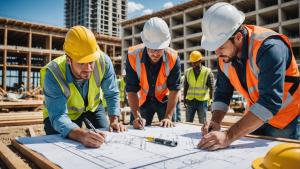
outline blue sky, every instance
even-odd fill
[[[64,27],[64,0],[0,0],[0,17],[5,17],[14,19],[39,23],[50,25]],[[148,14],[154,11],[155,12],[159,11],[163,9],[177,5],[181,2],[186,2],[189,0],[128,0],[128,19],[132,19],[132,18],[140,16],[144,14]]]

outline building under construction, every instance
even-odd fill
[[[216,76],[217,70],[217,58],[214,51],[210,51],[204,50],[201,46],[201,39],[203,35],[201,27],[202,19],[206,11],[214,4],[223,1],[213,0],[195,0],[172,7],[168,9],[122,22],[121,24],[123,28],[122,43],[122,69],[125,68],[126,58],[128,51],[128,47],[142,43],[140,32],[142,31],[143,27],[147,20],[153,17],[160,17],[167,23],[170,29],[171,39],[170,47],[178,51],[181,61],[181,70],[183,75],[185,70],[191,67],[189,60],[189,56],[192,51],[197,50],[201,52],[203,57],[202,60],[202,64],[212,69],[212,71]],[[271,29],[279,33],[287,36],[290,40],[293,52],[296,58],[298,65],[300,65],[299,46],[299,0],[233,0],[229,2],[239,10],[245,13],[245,19],[244,24],[260,26]]]
[[[28,91],[37,87],[40,85],[40,69],[52,60],[64,54],[63,48],[64,38],[69,29],[68,28],[58,27],[29,22],[27,22],[0,17],[0,86],[6,91],[16,91],[22,83]],[[113,62],[116,74],[120,77],[121,71],[121,40],[122,39],[105,35],[101,35],[94,32],[98,44],[101,50],[109,56]]]

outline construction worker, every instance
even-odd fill
[[[24,90],[25,92],[26,90],[24,86],[24,84],[21,84],[21,87],[17,90],[21,93],[19,94],[22,94]]]
[[[213,98],[214,88],[214,78],[213,74],[210,69],[206,67],[201,65],[201,61],[202,57],[201,53],[198,51],[194,51],[190,54],[190,58],[189,60],[191,63],[192,67],[186,70],[185,75],[186,79],[184,82],[184,96],[183,103],[185,108],[186,106],[186,122],[193,122],[196,111],[197,111],[199,122],[200,123],[204,124],[206,120],[206,114],[208,106],[210,106],[211,102],[210,103],[210,98]]]
[[[99,130],[97,134],[92,130],[88,131],[80,128],[85,117],[92,123],[95,128],[107,128],[112,132],[114,128],[119,132],[127,131],[126,127],[118,122],[118,117],[120,113],[119,98],[119,92],[116,84],[116,77],[112,63],[108,56],[101,51],[92,32],[83,26],[75,26],[70,29],[65,38],[63,49],[66,54],[55,59],[41,69],[41,84],[45,97],[43,110],[43,114],[46,134],[48,135],[60,133],[62,137],[72,139],[80,142],[86,147],[98,147],[103,144],[106,134]],[[100,87],[102,88],[108,106],[109,124],[100,97]],[[86,124],[89,129],[90,127]]]
[[[298,139],[300,122],[299,115],[299,73],[295,59],[293,55],[291,45],[287,37],[268,29],[257,26],[249,25],[242,25],[245,18],[244,13],[238,10],[230,4],[222,2],[214,5],[207,10],[202,21],[202,28],[203,32],[202,43],[203,48],[210,51],[215,51],[217,57],[218,75],[212,108],[213,115],[211,121],[207,121],[202,128],[202,135],[204,135],[197,148],[212,150],[228,147],[234,141],[250,133],[252,134],[293,139]],[[247,99],[247,103],[244,117],[224,132],[220,132],[220,123],[226,114],[234,88]],[[208,133],[210,126],[212,131]]]
[[[141,33],[141,38],[143,43],[135,46],[129,47],[127,60],[126,63],[126,89],[128,96],[129,104],[135,120],[133,120],[133,127],[139,129],[143,129],[139,121],[140,120],[139,115],[140,113],[142,120],[142,125],[151,125],[154,114],[156,111],[160,122],[160,126],[169,127],[175,127],[175,124],[171,121],[178,98],[180,87],[181,66],[178,52],[168,47],[170,43],[171,38],[168,27],[165,21],[159,18],[155,17],[148,20],[145,24]],[[138,91],[140,94],[140,101],[138,98]]]
[[[177,102],[175,111],[173,116],[172,119],[173,122],[181,122],[181,100],[182,90],[180,89],[178,96],[178,102]],[[181,87],[183,86],[184,78],[186,76],[181,76]]]
[[[123,108],[124,108],[126,104],[128,107],[127,94],[125,89],[126,83],[126,72],[125,68],[122,72],[122,78],[121,78],[117,80],[117,84],[120,94],[120,107]]]

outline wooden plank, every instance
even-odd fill
[[[37,111],[41,109],[42,109],[43,105],[41,105],[39,106],[32,111]]]
[[[14,121],[0,122],[0,127],[9,126],[13,126],[26,125],[39,124],[43,124],[43,119],[38,119],[36,120],[26,120]]]
[[[233,116],[243,116],[243,114],[241,113],[226,113],[226,115]]]
[[[26,164],[5,145],[0,141],[0,156],[1,158],[8,167],[8,168],[13,169],[30,169],[30,167]]]
[[[30,132],[31,137],[35,137],[36,135],[32,126],[29,126],[28,128],[29,130],[29,134]]]
[[[46,169],[58,169],[61,167],[59,167],[44,157],[28,148],[22,144],[18,142],[15,140],[11,140],[12,145],[16,148],[23,154],[32,161],[38,166],[41,168]]]
[[[15,116],[30,115],[37,115],[42,114],[44,113],[40,111],[38,112],[19,112],[21,113],[17,112],[15,112],[11,113],[13,112],[7,113],[0,113],[0,117],[9,116]]]
[[[43,116],[41,115],[35,115],[33,116],[12,116],[4,117],[0,117],[0,122],[5,121],[11,121],[24,120],[28,120],[39,119],[43,119]]]

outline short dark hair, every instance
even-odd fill
[[[245,34],[245,29],[243,25],[241,25],[234,33],[228,40],[230,40],[233,45],[234,43],[234,37],[239,31],[242,35],[243,37]]]

